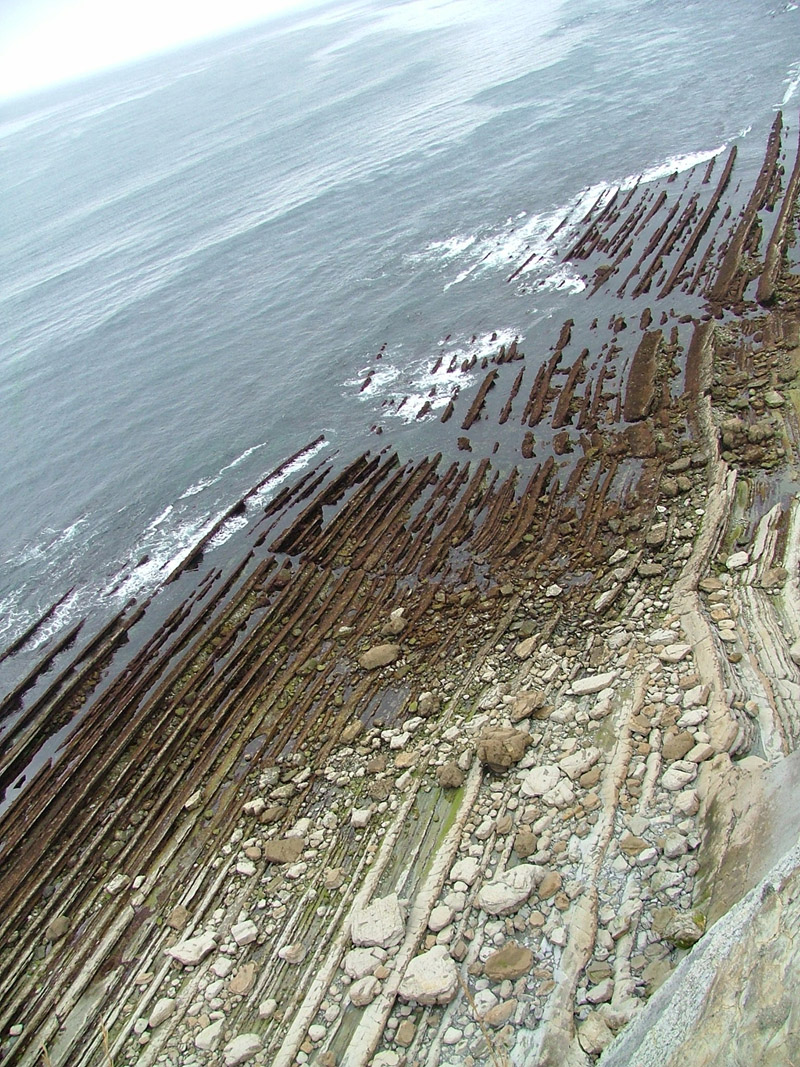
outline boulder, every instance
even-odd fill
[[[400,646],[393,643],[386,643],[372,647],[360,656],[358,661],[361,667],[368,670],[371,670],[386,666],[394,662],[399,658],[400,652]]]
[[[535,887],[542,879],[544,872],[541,867],[531,864],[520,864],[505,871],[492,881],[485,883],[481,888],[477,897],[477,906],[492,915],[505,915],[516,911],[528,898]]]
[[[455,761],[451,761],[438,768],[436,773],[437,783],[443,788],[458,788],[463,785],[465,778],[464,773]]]
[[[302,838],[294,836],[285,838],[269,840],[264,843],[262,850],[262,857],[267,863],[282,864],[291,864],[298,860],[304,849],[304,843]]]
[[[224,1061],[225,1067],[237,1067],[253,1058],[262,1049],[263,1044],[259,1034],[249,1033],[238,1036],[228,1043],[224,1050]]]
[[[164,951],[184,966],[193,966],[198,964],[211,952],[216,948],[216,940],[209,934],[201,934],[178,943]]]
[[[500,950],[491,954],[484,964],[484,974],[493,981],[516,980],[529,972],[534,962],[534,955],[531,950],[513,941],[508,941]]]
[[[523,795],[530,797],[542,796],[556,786],[561,775],[561,769],[555,764],[544,764],[528,771],[522,779],[521,786],[521,791]]]
[[[354,908],[351,921],[351,937],[354,944],[363,947],[378,946],[384,948],[394,947],[400,943],[405,933],[405,920],[395,893],[382,898],[377,898],[367,905]]]
[[[402,999],[415,1003],[426,1005],[448,1004],[453,1000],[458,989],[458,973],[456,965],[446,948],[440,944],[411,960],[399,985],[398,994]]]
[[[373,1001],[380,991],[380,983],[377,978],[372,975],[367,975],[353,982],[348,991],[350,1001],[356,1007],[365,1007]]]
[[[521,760],[532,740],[529,734],[511,727],[487,727],[480,734],[477,744],[477,754],[482,763],[495,773],[501,773]]]

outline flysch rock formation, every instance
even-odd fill
[[[777,115],[755,180],[738,178],[736,150],[680,175],[617,192],[552,236],[553,249],[586,279],[572,316],[553,334],[500,348],[471,391],[454,363],[452,399],[440,418],[441,453],[407,460],[388,447],[344,463],[329,456],[263,506],[253,491],[232,510],[248,519],[224,564],[207,562],[201,545],[149,602],[131,605],[97,634],[78,626],[27,667],[0,707],[3,808],[0,831],[0,1053],[4,1064],[100,1065],[425,1067],[729,1063],[745,1048],[749,1062],[800,1063],[794,997],[798,825],[792,811],[800,717],[800,387],[800,282],[797,271],[798,132]],[[8,662],[25,656],[25,641],[2,654]]]

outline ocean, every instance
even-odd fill
[[[556,261],[545,238],[558,226],[577,225],[589,206],[640,175],[650,181],[738,146],[740,180],[757,170],[774,110],[797,108],[800,79],[800,13],[794,3],[729,0],[724,4],[663,0],[354,0],[283,18],[231,36],[0,105],[0,491],[0,652],[52,604],[62,602],[23,650],[34,656],[78,617],[100,620],[153,591],[236,500],[257,484],[261,502],[321,453],[348,457],[373,446],[413,456],[440,448],[438,419],[453,383],[442,369],[518,339],[529,360],[545,354],[544,331],[584,301],[585,282],[572,264]],[[0,684],[10,687],[27,667],[24,654],[3,661]],[[239,515],[222,527],[207,551],[219,551],[247,518]]]

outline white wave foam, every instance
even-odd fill
[[[239,515],[228,519],[211,539],[206,546],[208,550],[212,550],[226,543],[233,535],[237,531],[247,526],[249,521],[246,515]]]
[[[145,529],[144,535],[136,545],[122,574],[104,594],[120,601],[152,592],[185,560],[224,517],[228,508],[217,509],[212,517],[202,516],[182,516],[170,524],[166,520],[177,517],[174,505],[168,505]],[[290,477],[304,468],[329,443],[321,441],[305,450],[291,462],[280,468],[277,473],[260,485],[255,493],[247,499],[247,505],[261,506],[269,500],[277,487]],[[205,546],[205,551],[211,551],[226,543],[237,531],[247,526],[250,520],[246,513],[228,518]],[[264,444],[260,444],[249,449],[222,470],[231,469]],[[192,495],[187,490],[180,499]]]
[[[197,495],[220,481],[226,472],[237,467],[253,454],[266,446],[268,442],[263,442],[248,448],[228,464],[222,467],[215,475],[202,478],[188,487],[178,499],[182,500]]]
[[[318,454],[329,446],[329,442],[325,438],[310,446],[302,452],[290,463],[280,468],[275,474],[260,485],[256,493],[248,499],[258,506],[262,506],[268,502],[274,494],[275,490],[293,475],[303,470]]]
[[[581,275],[569,264],[563,264],[538,282],[537,288],[548,290],[566,292],[577,294],[582,292],[587,288],[587,284]]]
[[[477,336],[475,340],[443,341],[439,343],[441,358],[432,362],[430,357],[408,360],[400,348],[386,352],[379,365],[373,368],[365,367],[361,372],[361,377],[347,380],[343,385],[359,389],[358,398],[361,402],[369,402],[374,411],[383,418],[395,418],[407,424],[417,421],[425,404],[430,407],[422,419],[434,418],[436,412],[444,408],[452,397],[456,388],[464,388],[474,383],[476,375],[473,369],[462,370],[463,363],[475,360],[477,365],[484,358],[498,353],[501,345],[509,346],[519,335],[510,328]],[[369,384],[362,388],[366,374],[370,375]]]
[[[507,271],[517,277],[532,274],[541,275],[537,288],[578,293],[585,289],[586,283],[574,270],[569,271],[556,266],[557,251],[552,239],[557,231],[567,238],[590,211],[601,211],[616,193],[628,191],[638,184],[648,184],[707,162],[724,152],[728,144],[723,144],[711,149],[675,155],[642,171],[611,182],[598,183],[582,190],[568,202],[550,211],[531,215],[521,212],[490,233],[459,234],[429,243],[423,250],[408,257],[410,263],[438,259],[444,270],[459,262],[463,266],[444,286],[444,291],[461,283],[478,271]]]
[[[88,516],[84,515],[68,526],[63,531],[57,532],[51,528],[46,528],[43,532],[46,536],[39,542],[26,546],[15,556],[5,560],[6,565],[13,566],[18,565],[22,566],[34,562],[46,564],[50,555],[53,551],[66,546],[73,541],[78,533],[88,522]]]
[[[218,476],[211,478],[204,478],[193,484],[180,495],[179,499],[182,500],[200,493],[214,484],[219,480]]]
[[[674,173],[682,173],[700,164],[706,163],[724,152],[727,148],[727,142],[713,149],[673,156],[664,161],[649,168],[639,175],[630,175],[614,185],[622,191],[626,191],[635,186],[638,182],[642,184],[650,183],[670,176]]]
[[[782,99],[780,106],[783,107],[790,101],[797,91],[800,86],[800,62],[791,67],[783,83],[787,86]]]
[[[38,628],[29,645],[30,650],[35,650],[43,645],[52,637],[64,629],[82,613],[86,599],[86,594],[76,590],[67,597],[56,609],[52,616]]]

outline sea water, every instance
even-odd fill
[[[8,646],[49,604],[73,590],[32,643],[41,645],[78,615],[110,613],[155,588],[234,501],[259,482],[262,502],[323,451],[343,457],[388,440],[405,455],[433,448],[450,386],[442,367],[518,339],[528,358],[535,358],[543,330],[583,297],[585,282],[573,266],[556,260],[547,237],[640,176],[650,181],[739,145],[738,177],[755,173],[776,107],[797,108],[800,79],[800,26],[797,5],[745,0],[714,4],[673,0],[357,0],[324,7],[0,106],[0,648]],[[239,517],[217,533],[211,552],[234,534]]]

